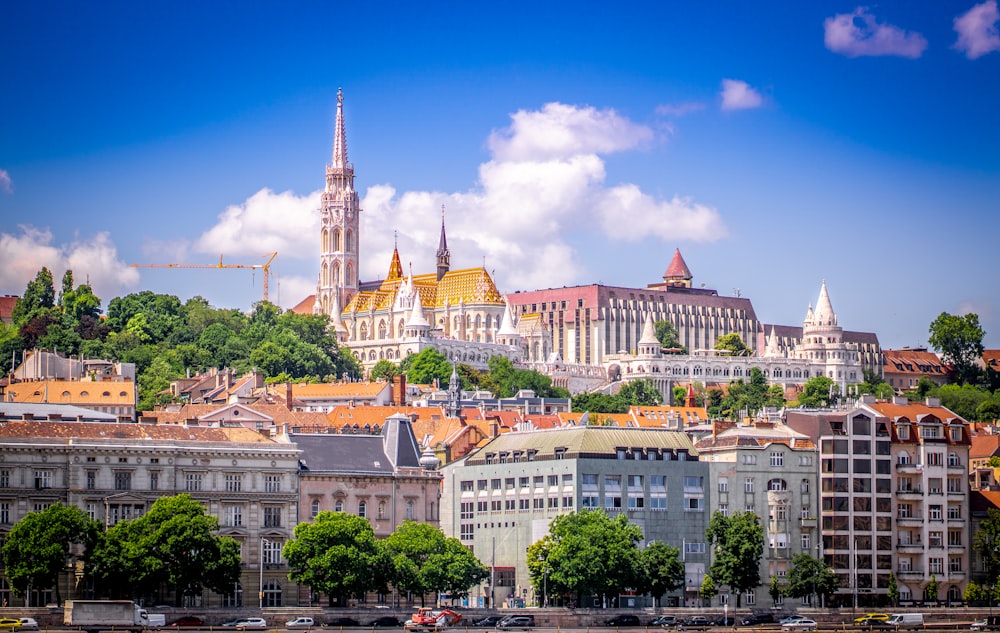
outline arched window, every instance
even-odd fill
[[[386,505],[385,501],[379,501],[378,508],[378,516],[377,514],[378,519],[385,519],[386,517],[385,513]]]
[[[408,500],[406,503],[406,507],[405,510],[406,514],[405,518],[409,520],[414,520],[414,504],[412,500]]]
[[[317,516],[320,510],[320,502],[317,498],[311,501],[311,517],[314,518]]]
[[[368,327],[366,322],[362,322],[360,329],[360,339],[365,341],[368,337]]]
[[[378,327],[378,337],[380,340],[386,338],[387,334],[387,326],[385,320],[380,320]]]
[[[280,583],[274,580],[271,580],[264,584],[263,593],[263,607],[282,607],[282,591]]]
[[[333,233],[332,249],[331,250],[335,252],[341,251],[341,234],[339,229],[335,229]]]
[[[405,329],[405,321],[401,318],[398,323],[398,329],[396,333],[396,337],[402,337],[403,333]]]
[[[358,506],[358,516],[364,518],[367,516],[367,503],[364,501],[359,501]]]
[[[334,506],[336,512],[343,512],[344,508],[344,504],[343,501],[338,499],[335,503]]]
[[[376,360],[376,354],[375,350],[371,350],[369,354],[369,360]]]
[[[329,237],[329,231],[324,228],[322,232],[322,246],[323,252],[329,252],[330,248]]]
[[[341,271],[339,262],[334,262],[332,269],[333,271],[333,283],[336,285],[340,285],[341,283],[340,275]]]
[[[354,274],[353,266],[349,263],[346,268],[345,284],[353,284]]]
[[[353,233],[350,229],[346,233],[344,252],[353,252],[353,244],[354,240],[353,237]]]
[[[787,490],[787,485],[785,480],[779,478],[768,480],[768,490],[773,491],[783,491]]]

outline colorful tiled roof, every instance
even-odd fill
[[[455,307],[463,301],[466,305],[486,304],[503,305],[503,299],[486,269],[482,267],[449,271],[438,281],[436,273],[417,275],[413,277],[413,282],[424,308],[433,309],[443,307],[446,303]],[[358,312],[387,310],[392,306],[400,286],[404,281],[403,277],[383,280],[375,289],[362,289],[355,295],[344,309],[343,314]]]

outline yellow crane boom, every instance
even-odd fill
[[[227,264],[223,262],[223,255],[220,255],[219,263],[213,264],[193,264],[171,263],[162,264],[154,263],[136,263],[130,264],[131,267],[140,268],[180,268],[225,269],[261,269],[263,272],[263,301],[269,301],[269,279],[271,275],[271,265],[278,253],[274,252],[263,257],[269,257],[265,263],[261,264]]]

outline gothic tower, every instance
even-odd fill
[[[441,231],[438,249],[436,253],[436,263],[437,279],[439,282],[450,269],[450,250],[448,249],[445,229],[444,216],[444,205],[442,205],[442,216]]]
[[[359,234],[359,218],[360,212],[359,197],[354,188],[354,166],[348,162],[343,114],[343,92],[339,89],[332,158],[331,164],[327,166],[325,188],[321,198],[321,257],[316,309],[325,315],[346,306],[358,290]]]

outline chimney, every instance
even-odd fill
[[[894,396],[892,399],[892,404],[895,405],[905,406],[905,405],[909,404],[909,400],[904,396]]]
[[[286,407],[290,412],[293,407],[292,401],[293,402],[292,386],[292,382],[286,382]]]
[[[712,437],[713,441],[717,438],[718,430],[718,420],[712,420],[711,425],[712,423]]]
[[[941,407],[940,399],[935,397],[927,397],[925,401],[926,406],[931,407]]]
[[[493,439],[497,438],[500,434],[500,419],[495,417],[491,418],[490,427],[490,434]]]

